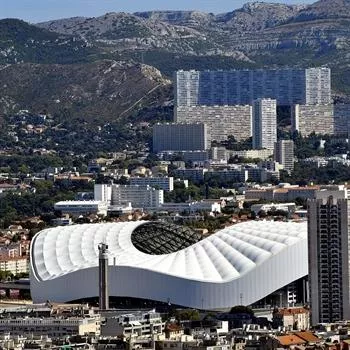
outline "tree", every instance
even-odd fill
[[[193,321],[200,320],[200,315],[198,310],[192,309],[188,309],[184,310],[176,310],[175,313],[175,318],[180,321],[185,320],[191,320]]]
[[[258,213],[258,215],[260,218],[264,218],[268,215],[267,214],[264,210],[260,210]]]
[[[245,313],[251,315],[253,318],[254,314],[253,310],[249,307],[242,305],[238,305],[233,307],[232,307],[229,313],[232,314],[238,314]]]

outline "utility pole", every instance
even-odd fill
[[[99,252],[99,306],[100,310],[108,310],[109,308],[109,304],[108,281],[108,245],[104,243],[100,243],[98,246]]]

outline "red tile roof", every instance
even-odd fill
[[[305,344],[307,342],[294,334],[288,334],[290,335],[278,336],[277,339],[282,346],[299,345]]]

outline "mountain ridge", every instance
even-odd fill
[[[241,69],[326,66],[332,69],[333,93],[347,100],[350,95],[350,0],[321,0],[309,5],[291,5],[257,2],[246,4],[242,8],[221,14],[204,13],[199,11],[155,11],[137,12],[133,14],[112,12],[96,17],[79,17],[43,22],[34,26],[19,20],[0,20],[0,70],[0,81],[8,82],[0,99],[0,112],[9,113],[18,108],[43,109],[47,104],[55,114],[69,109],[72,115],[83,113],[88,118],[99,113],[106,120],[134,115],[139,108],[150,106],[150,111],[172,100],[170,79],[174,71],[180,69]],[[119,69],[112,69],[108,80],[103,73],[115,61]],[[157,78],[161,82],[158,88],[139,102],[140,98],[157,86]],[[115,91],[122,93],[120,98],[110,98]],[[144,78],[141,67],[152,67],[144,69],[150,73]],[[121,82],[120,77],[127,73],[130,79]],[[37,101],[28,91],[38,91]],[[125,103],[123,99],[131,90],[132,95]],[[65,78],[61,82],[56,70]],[[99,89],[99,84],[105,85],[106,89]],[[18,86],[13,85],[11,81],[18,81]],[[46,96],[37,86],[47,92]],[[65,101],[56,104],[54,100]],[[75,100],[68,96],[76,96]]]

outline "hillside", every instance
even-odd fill
[[[34,26],[18,20],[0,20],[0,62],[3,66],[0,71],[0,79],[5,82],[0,100],[0,111],[7,113],[20,108],[49,109],[55,113],[90,116],[97,115],[108,120],[129,114],[135,115],[140,106],[148,107],[149,115],[166,101],[172,100],[170,82],[161,76],[157,69],[169,80],[176,69],[232,69],[294,66],[305,67],[325,65],[332,68],[332,87],[336,97],[349,100],[350,94],[350,0],[321,0],[309,5],[291,5],[257,2],[246,4],[242,8],[226,13],[216,15],[197,11],[161,11],[139,12],[132,14],[111,12],[102,16],[89,18],[77,17],[40,23]],[[157,85],[156,91],[142,100],[141,106],[135,102]],[[149,74],[144,74],[141,67],[147,67]],[[109,74],[105,73],[112,66]]]
[[[4,82],[0,99],[0,113],[7,114],[23,109],[27,109],[35,111],[46,111],[51,113],[90,120],[94,119],[111,120],[132,114],[139,108],[144,106],[161,105],[168,97],[168,87],[170,82],[162,77],[159,71],[152,67],[144,65],[104,60],[86,64],[61,65],[53,64],[40,64],[26,63],[6,66],[0,69],[0,81]]]
[[[89,60],[89,57],[94,55],[96,51],[92,46],[80,37],[75,37],[67,35],[51,32],[45,29],[34,26],[20,20],[14,19],[5,19],[0,21],[0,64],[7,64],[24,62],[47,63],[62,63],[85,62]]]

